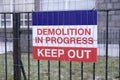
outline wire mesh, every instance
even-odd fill
[[[98,58],[96,63],[84,63],[74,62],[54,61],[45,61],[41,60],[37,61],[33,59],[32,52],[32,18],[31,12],[29,13],[25,12],[27,13],[20,13],[21,18],[20,25],[20,29],[21,35],[20,33],[21,49],[21,61],[22,61],[25,72],[27,79],[28,80],[75,80],[98,80],[105,79],[105,73],[106,73],[105,69],[106,63],[105,64],[106,54],[106,47],[105,43],[106,39],[106,29],[102,29],[102,28],[98,30]],[[15,4],[10,2],[4,5],[5,6],[0,7],[1,10],[2,8],[2,12],[6,12],[4,15],[3,13],[0,14],[0,18],[2,18],[0,22],[0,69],[0,79],[3,80],[13,80],[13,54],[13,34],[12,29],[13,27],[12,22],[13,14],[11,14],[7,13],[8,12],[12,12],[13,10],[12,8],[13,6]],[[120,75],[119,71],[120,67],[119,64],[120,66],[120,44],[119,39],[120,41],[120,32],[119,27],[117,30],[112,28],[108,29],[108,65],[108,69],[107,71],[108,75],[108,79],[114,80],[112,79],[114,79]],[[41,0],[39,4],[41,4],[39,10],[44,11],[53,11],[60,10],[58,11],[67,10],[77,10],[88,9],[92,9],[95,7],[92,5],[87,5],[90,3],[94,4],[94,1],[95,0],[91,0],[93,1],[93,3],[88,0],[85,2],[82,0]],[[22,3],[17,3],[17,0],[16,2],[19,7],[16,7],[16,10],[18,10],[22,11],[23,6],[22,8]],[[30,11],[34,10],[32,5],[32,10],[25,6],[27,3],[24,4],[25,9],[23,11],[26,11],[28,8],[28,11]],[[28,5],[35,4],[32,2],[30,2],[30,4],[28,0]],[[6,9],[8,5],[12,6],[8,8],[10,9]],[[24,79],[24,77],[22,74],[22,79]],[[63,25],[64,23],[64,17],[63,19]],[[58,25],[60,24],[58,20]],[[78,4],[81,3],[81,6]],[[54,17],[54,14],[51,16]],[[18,65],[18,66],[22,66],[23,65]],[[2,5],[4,4],[0,4],[0,6]],[[86,3],[87,7],[85,5]],[[89,7],[92,6],[94,7]],[[54,24],[54,19],[53,22]],[[82,7],[83,5],[83,9]],[[8,15],[8,19],[7,17]]]

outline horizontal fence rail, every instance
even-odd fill
[[[15,55],[13,49],[14,51],[14,44],[13,44],[16,39],[13,34],[14,34],[14,31],[13,26],[14,28],[13,22],[15,22],[13,18],[14,14],[15,13],[1,13],[0,16],[3,16],[0,23],[1,24],[0,29],[0,69],[1,67],[0,74],[0,79],[3,80],[19,80],[14,78],[15,74],[14,76],[14,66],[16,66],[20,68],[20,74],[21,80],[103,80],[110,80],[119,79],[120,77],[120,29],[111,28],[110,29],[108,24],[108,28],[99,28],[98,31],[98,45],[97,58],[97,62],[89,63],[78,62],[60,61],[56,61],[38,60],[34,60],[32,55],[32,13],[30,12],[24,12],[22,13],[16,13],[20,15],[20,21],[19,19],[17,23],[21,26],[20,27],[18,30],[19,33],[18,34],[19,38],[16,38],[20,41],[18,45],[20,45],[18,47],[20,55],[20,59],[18,61],[19,64],[14,63],[14,58],[13,54]],[[7,16],[9,16],[13,19],[8,19]]]

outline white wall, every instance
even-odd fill
[[[33,11],[34,9],[34,0],[0,0],[0,12],[13,12],[15,9],[16,13],[17,11],[21,12],[26,11]]]
[[[0,0],[0,12],[15,12],[13,11],[18,12],[27,12],[34,11],[34,0]],[[7,28],[11,28],[12,27],[12,15],[9,17],[11,17],[9,20],[7,17],[6,22]],[[3,22],[4,24],[4,19],[0,13],[0,28],[4,28]],[[24,21],[25,21],[25,16],[21,19]]]
[[[89,10],[95,8],[95,1],[97,0],[40,0],[40,3],[36,5],[40,5],[40,10],[43,11],[49,11],[62,10]]]

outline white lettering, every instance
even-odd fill
[[[51,51],[52,57],[57,57],[57,49],[52,49]]]
[[[75,58],[75,57],[80,59],[85,58],[89,59],[90,58],[90,54],[91,50],[72,50],[72,49],[68,51],[68,57],[71,58]]]
[[[77,57],[79,58],[83,58],[84,56],[84,50],[82,50],[80,54],[79,50],[76,50]]]
[[[42,50],[38,49],[38,56],[44,56],[43,51],[45,49],[40,49]]]
[[[86,54],[86,58],[89,59],[89,56],[91,55],[89,55],[91,51],[92,50],[85,50]]]
[[[58,51],[58,58],[60,58],[60,56],[64,54],[64,50],[60,49]]]
[[[69,50],[68,53],[68,57],[71,58],[75,58],[75,54],[76,54],[74,50]]]
[[[45,49],[45,57],[50,57],[50,49]]]
[[[62,54],[63,56],[64,54],[64,50],[62,49],[38,49],[38,56],[47,57],[51,57],[58,58],[56,57],[60,58]]]

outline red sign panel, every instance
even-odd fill
[[[33,26],[33,53],[34,59],[45,60],[53,60],[68,61],[85,62],[96,62],[97,58],[97,26],[95,25],[79,25],[75,26],[74,25],[70,26]]]

